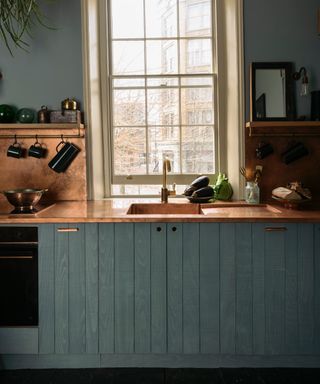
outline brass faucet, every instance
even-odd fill
[[[167,172],[170,172],[171,170],[171,165],[170,161],[166,156],[163,161],[163,185],[161,189],[161,202],[164,203],[168,203],[168,196],[171,195],[175,195],[176,193],[175,188],[175,184],[173,184],[173,190],[168,190],[167,185]]]

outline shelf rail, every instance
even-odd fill
[[[56,127],[54,128],[50,127],[50,129],[61,130],[66,130],[70,129],[74,130],[77,129],[77,133],[71,133],[63,134],[59,133],[55,134],[44,134],[46,133],[41,134],[35,133],[31,134],[19,133],[3,133],[5,134],[0,133],[0,138],[1,139],[35,138],[35,137],[39,138],[60,139],[63,135],[63,138],[85,138],[84,129],[82,126],[72,127],[68,127],[62,126],[64,127]],[[36,127],[32,126],[34,127],[19,127],[19,131],[20,129],[27,130],[34,129],[38,131],[40,129],[45,129],[47,128],[40,127]],[[17,129],[17,127],[13,127],[12,129]],[[12,128],[3,128],[6,129],[10,129]],[[1,132],[2,128],[0,131]]]

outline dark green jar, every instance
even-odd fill
[[[11,123],[14,121],[15,115],[15,109],[9,105],[3,104],[1,105],[0,106],[0,123],[2,124],[7,123]]]
[[[34,121],[34,117],[35,115],[33,110],[28,108],[22,108],[17,111],[16,118],[18,122],[23,123],[31,123]]]

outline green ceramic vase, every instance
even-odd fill
[[[34,117],[35,115],[33,110],[28,108],[23,108],[17,111],[17,113],[16,118],[18,122],[23,123],[31,123],[34,121]]]
[[[15,115],[15,111],[14,108],[8,105],[4,104],[0,105],[0,122],[1,124],[6,123],[12,123],[14,120]]]

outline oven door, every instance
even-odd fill
[[[38,325],[38,256],[37,243],[33,241],[27,241],[23,238],[12,238],[7,239],[3,237],[0,228],[0,301],[1,305],[0,316],[0,326],[34,326]]]

